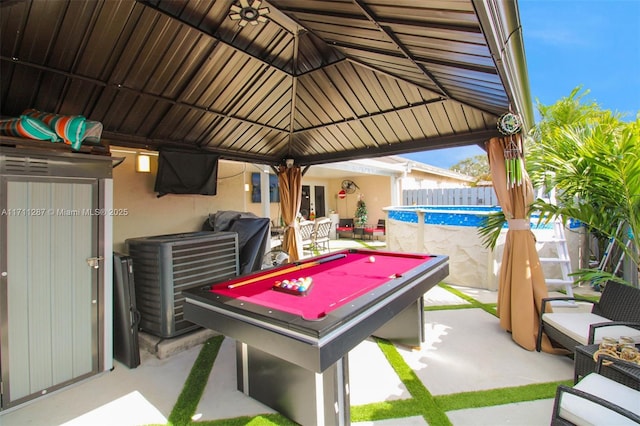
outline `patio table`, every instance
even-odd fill
[[[596,362],[593,357],[595,353],[599,348],[599,344],[591,344],[593,345],[576,346],[574,358],[574,383],[577,383],[581,379],[590,373],[595,371],[596,367]],[[630,367],[617,364],[613,364],[609,366],[603,365],[601,373],[605,376],[635,389],[640,390],[640,387],[637,381],[632,380],[620,371],[629,371]],[[640,345],[635,345],[639,348],[640,348]]]

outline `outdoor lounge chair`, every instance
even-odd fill
[[[640,424],[640,391],[636,390],[640,382],[640,365],[605,356],[601,356],[598,361],[596,371],[587,375],[573,387],[562,385],[558,386],[555,398],[551,421],[551,426],[562,425],[635,425]],[[602,367],[604,362],[611,362],[622,365],[626,375],[625,382],[631,381],[636,384],[635,389],[605,376]]]
[[[339,219],[339,222],[336,228],[336,232],[337,238],[345,237],[352,238],[354,237],[354,223],[353,219]]]
[[[376,225],[368,225],[363,229],[364,236],[370,236],[371,240],[373,237],[384,236],[385,234],[385,227],[386,227],[384,219],[380,219]]]
[[[302,244],[303,251],[305,248],[312,249],[313,245],[313,236],[315,225],[315,221],[302,221],[300,224],[300,233]]]
[[[543,298],[536,347],[537,352],[541,350],[542,332],[546,333],[552,342],[568,350],[572,353],[577,345],[588,345],[601,342],[603,337],[607,336],[617,339],[621,336],[632,336],[636,342],[640,342],[640,289],[618,283],[610,280],[606,285],[598,302],[594,303],[589,300],[576,297],[557,297]],[[547,312],[551,302],[560,300],[567,301],[579,301],[593,303],[591,312]]]
[[[313,235],[313,247],[319,250],[321,246],[324,249],[329,250],[330,234],[333,224],[330,218],[326,217],[316,218],[315,223],[315,227]]]

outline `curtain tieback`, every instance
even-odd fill
[[[528,219],[509,219],[508,222],[508,226],[509,230],[530,230],[530,223]]]

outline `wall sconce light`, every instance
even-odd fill
[[[150,163],[150,155],[138,154],[136,158],[136,172],[145,173],[149,173],[151,172]]]
[[[287,168],[292,168],[294,164],[294,159],[286,159],[285,162]]]
[[[250,190],[250,185],[247,183],[245,183],[244,186],[244,190],[245,192],[249,192]]]

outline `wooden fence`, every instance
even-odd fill
[[[492,187],[475,187],[471,188],[442,188],[430,189],[408,190],[403,190],[403,205],[479,205],[498,206],[498,200]]]

